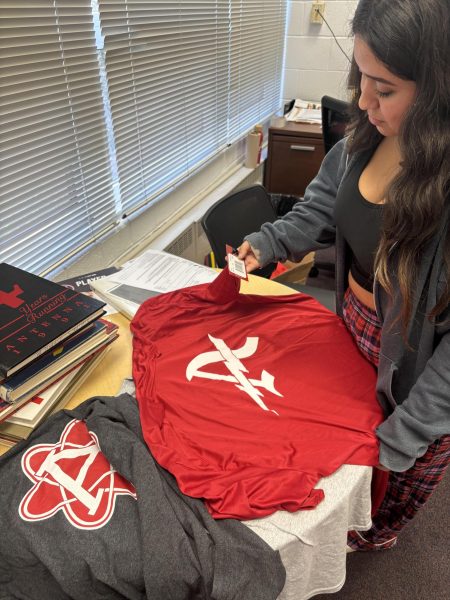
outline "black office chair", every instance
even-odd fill
[[[322,124],[322,129],[325,154],[341,139],[345,136],[346,128],[349,121],[349,109],[350,105],[348,102],[325,95],[321,100]]]
[[[346,128],[349,121],[349,103],[345,101],[324,95],[321,100],[322,124],[322,130],[325,154],[341,139],[345,136]],[[334,274],[335,268],[335,248],[331,247],[323,250],[316,251],[314,265],[311,270],[309,276],[313,278],[318,276],[320,268]]]
[[[220,200],[210,207],[203,217],[201,223],[215,257],[217,266],[221,268],[226,267],[225,250],[226,243],[236,248],[241,244],[245,235],[258,231],[264,223],[276,221],[277,216],[271,201],[270,196],[262,185],[257,184],[230,194]],[[268,278],[276,267],[276,263],[272,263],[261,269],[255,270],[254,274]]]
[[[226,265],[225,254],[226,243],[235,247],[240,245],[245,235],[259,230],[262,224],[275,221],[277,217],[271,198],[263,186],[259,185],[254,185],[229,195],[218,201],[206,212],[201,221],[202,226],[214,253],[218,267],[222,268]],[[329,309],[335,312],[335,295],[328,290],[302,284],[289,283],[282,284],[313,296]],[[276,263],[272,263],[263,268],[253,271],[252,274],[269,278],[276,267]]]

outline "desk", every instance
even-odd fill
[[[278,600],[304,600],[320,593],[338,591],[345,581],[346,535],[348,529],[368,529],[370,525],[370,492],[371,468],[345,465],[330,477],[322,479],[319,485],[325,492],[325,499],[314,510],[291,513],[281,511],[265,518],[245,522],[245,524],[259,535],[273,548],[279,550],[287,573],[286,585]],[[73,397],[67,407],[72,408],[88,398],[99,395],[117,395],[124,378],[131,375],[131,337],[128,319],[117,314],[107,317],[120,326],[120,335],[96,369]],[[249,282],[243,282],[241,289],[243,293],[282,295],[292,294],[294,290],[272,281],[250,275]]]
[[[324,156],[324,149],[321,126],[316,124],[308,124],[287,122],[281,127],[270,127],[268,138],[268,151],[264,175],[264,185],[268,192],[303,196],[306,187],[317,174]]]

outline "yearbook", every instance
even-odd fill
[[[103,314],[105,303],[46,279],[5,263],[0,263],[0,380],[7,378]]]

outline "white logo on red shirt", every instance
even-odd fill
[[[104,526],[113,515],[117,496],[128,495],[136,499],[136,492],[134,486],[114,470],[101,451],[96,435],[88,430],[86,424],[79,420],[72,420],[65,428],[57,444],[39,444],[31,447],[23,455],[21,465],[25,474],[34,484],[21,501],[19,508],[19,516],[26,521],[41,521],[51,517],[61,510],[70,523],[79,529],[96,529]]]
[[[274,387],[274,376],[263,369],[259,380],[255,379],[249,379],[243,374],[249,372],[239,359],[251,356],[256,352],[259,340],[257,337],[248,337],[242,347],[234,350],[230,349],[222,339],[207,335],[216,348],[216,351],[205,352],[195,357],[188,365],[186,371],[186,376],[189,382],[194,377],[198,377],[235,383],[236,387],[249,395],[258,405],[263,410],[272,412],[278,415],[276,411],[268,408],[262,400],[263,394],[258,388],[263,388],[275,395],[283,397]],[[222,361],[232,375],[224,375],[200,370],[203,366]]]

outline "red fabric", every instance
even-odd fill
[[[373,471],[371,485],[371,503],[372,501],[371,516],[375,515],[383,500],[385,496],[387,489],[389,477],[389,471],[379,470],[381,469],[374,468]]]
[[[278,276],[287,271],[287,267],[281,263],[279,262],[278,262],[276,267],[270,276],[270,279],[273,279]]]
[[[314,507],[323,499],[323,491],[313,488],[320,478],[332,473],[343,464],[374,465],[378,463],[378,444],[374,431],[383,418],[375,393],[376,370],[361,355],[341,319],[305,294],[275,297],[238,294],[239,280],[228,275],[226,268],[212,284],[197,286],[152,298],[142,305],[131,324],[133,335],[133,370],[144,437],[157,461],[175,475],[180,488],[187,495],[203,498],[213,517],[246,519],[264,516],[279,510],[293,511]],[[226,364],[222,358],[212,340],[233,350],[234,357]],[[240,384],[229,369],[238,359],[242,367]],[[249,380],[261,395],[254,399],[243,389]],[[248,338],[253,338],[256,351],[242,353]],[[209,379],[193,373],[217,374],[223,379]],[[265,377],[274,377],[272,391]]]

